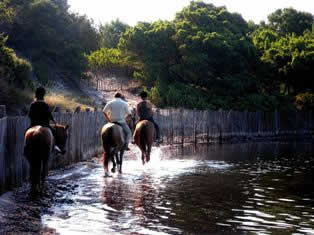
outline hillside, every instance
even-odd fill
[[[279,9],[268,16],[268,22],[257,24],[245,21],[240,14],[231,12],[225,7],[220,7],[200,1],[191,1],[189,5],[180,10],[172,21],[139,22],[133,27],[117,20],[101,25],[96,25],[88,18],[69,11],[67,0],[5,0],[0,3],[0,94],[0,103],[8,105],[8,114],[16,115],[27,110],[27,104],[31,102],[34,90],[37,86],[42,85],[48,89],[47,101],[51,104],[51,108],[58,106],[65,110],[72,110],[80,104],[84,108],[102,105],[102,95],[89,90],[80,83],[93,80],[98,83],[113,77],[126,78],[137,81],[148,91],[150,100],[159,108],[181,108],[205,110],[274,111],[314,110],[314,83],[312,77],[314,62],[313,58],[314,48],[313,13],[300,12],[292,8]]]

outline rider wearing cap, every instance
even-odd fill
[[[156,140],[157,142],[161,142],[160,137],[160,132],[159,127],[153,118],[153,115],[152,104],[147,100],[148,96],[147,92],[143,91],[140,94],[142,101],[137,104],[136,111],[137,109],[137,114],[139,117],[139,121],[143,120],[147,120],[153,123],[155,127],[156,131]]]
[[[44,100],[44,97],[46,93],[46,91],[44,87],[38,87],[35,92],[35,99],[36,100],[31,103],[29,111],[28,116],[30,119],[31,125],[30,123],[30,128],[38,125],[41,126],[46,127],[50,129],[55,139],[55,130],[49,125],[50,121],[54,122],[56,124],[48,105]],[[58,152],[62,152],[59,147],[56,144],[54,149]]]

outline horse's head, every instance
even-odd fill
[[[136,121],[136,111],[134,107],[131,111],[131,115],[129,115],[126,119],[126,121],[129,127],[132,132],[133,133],[135,129]]]
[[[68,137],[68,133],[69,125],[64,125],[56,124],[58,125],[53,125],[53,126],[55,130],[55,139],[56,144],[60,149],[62,152],[62,154],[65,154],[66,150],[65,151],[66,142]]]

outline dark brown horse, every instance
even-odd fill
[[[52,125],[55,131],[56,140],[54,137],[51,130],[47,127],[39,126],[35,126],[28,129],[25,134],[25,140],[24,155],[29,162],[30,170],[31,194],[34,195],[38,194],[38,192],[42,190],[43,185],[45,181],[45,178],[48,174],[48,162],[50,155],[54,148],[56,143],[64,155],[65,151],[65,146],[68,134],[67,130],[69,126],[57,125]]]
[[[111,160],[113,164],[113,168],[111,170],[112,173],[115,173],[117,164],[119,173],[122,173],[122,167],[123,157],[125,149],[125,138],[122,127],[120,125],[113,123],[106,123],[101,130],[101,138],[103,147],[104,155],[104,163],[103,161],[104,166],[105,176],[109,176],[109,172],[108,167],[109,161]],[[134,129],[135,117],[135,116],[134,112],[131,113],[133,114],[126,119],[128,125],[131,130],[132,133]]]
[[[153,123],[147,120],[143,120],[139,122],[136,125],[134,133],[134,140],[136,145],[140,148],[142,155],[142,161],[143,165],[149,162],[150,160],[150,156],[153,143],[156,135],[155,130]]]

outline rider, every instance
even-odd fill
[[[108,102],[104,108],[103,111],[106,120],[109,122],[115,123],[121,126],[126,137],[126,141],[125,148],[127,150],[129,150],[128,145],[131,139],[132,133],[130,129],[125,120],[127,116],[131,115],[131,113],[129,109],[128,103],[123,100],[123,96],[124,97],[121,93],[117,92],[114,96],[114,99]]]
[[[55,131],[49,124],[50,120],[54,122],[56,124],[48,105],[44,100],[44,97],[46,93],[46,91],[44,87],[38,87],[35,92],[35,99],[36,100],[31,103],[28,115],[30,119],[31,123],[30,128],[34,126],[41,125],[39,126],[47,127],[50,129],[55,139]],[[62,152],[59,147],[56,144],[55,147],[56,152]]]
[[[161,142],[160,136],[160,132],[159,127],[153,118],[153,115],[152,104],[147,100],[148,96],[147,92],[143,91],[140,94],[142,101],[137,104],[137,109],[136,107],[137,113],[138,117],[139,115],[139,120],[138,122],[142,120],[147,120],[153,123],[155,127],[156,131],[156,142],[159,143]]]

